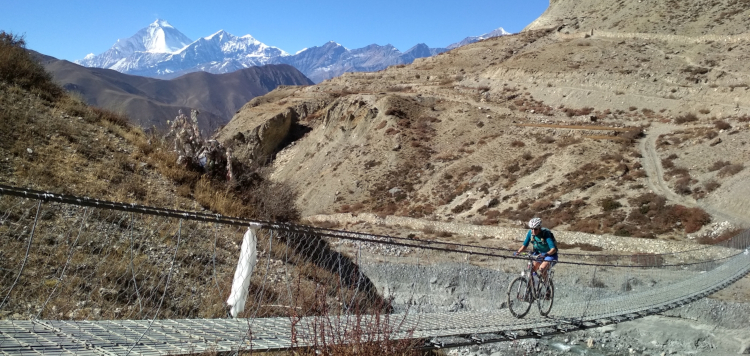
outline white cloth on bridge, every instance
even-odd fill
[[[242,241],[240,256],[234,277],[230,296],[227,301],[227,304],[230,308],[230,313],[234,319],[238,314],[244,310],[249,288],[251,276],[257,261],[257,230],[259,227],[250,227],[245,234]]]

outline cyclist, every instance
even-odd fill
[[[553,233],[548,228],[542,228],[542,222],[541,218],[535,217],[530,220],[528,224],[529,230],[526,235],[525,241],[521,247],[514,255],[522,253],[531,242],[534,254],[538,254],[540,259],[534,262],[533,271],[538,271],[541,267],[541,272],[542,280],[546,280],[547,273],[552,263],[558,261],[557,250]]]

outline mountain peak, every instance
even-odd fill
[[[449,45],[446,49],[453,49],[459,47],[482,40],[495,37],[507,35],[512,34],[502,29],[504,28],[500,27],[490,32],[479,36],[466,37],[462,41]]]
[[[218,36],[220,38],[218,39],[223,39],[226,37],[233,37],[233,35],[229,34],[229,33],[222,29],[208,36],[204,37],[207,40],[213,39],[213,38]]]
[[[156,19],[154,22],[149,25],[149,27],[154,27],[171,28],[175,28],[165,20],[161,19]]]
[[[119,39],[112,48],[124,55],[128,55],[137,52],[160,53],[173,53],[178,51],[193,42],[165,20],[161,19],[157,19],[147,27],[140,30],[134,35],[126,39]]]

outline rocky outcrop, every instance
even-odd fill
[[[281,148],[284,143],[295,139],[289,136],[299,123],[300,118],[305,118],[326,106],[332,99],[327,96],[316,97],[311,100],[286,101],[288,97],[301,87],[289,86],[282,86],[265,96],[255,98],[242,107],[235,115],[225,130],[221,131],[217,136],[218,140],[233,150],[235,157],[245,162],[260,160],[266,161],[273,154]],[[277,104],[269,107],[263,104]]]
[[[297,120],[297,113],[290,107],[285,110],[267,119],[259,125],[255,127],[241,140],[246,144],[246,155],[252,159],[256,159],[269,156],[281,143],[287,136],[293,121]]]

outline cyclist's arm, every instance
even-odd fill
[[[525,251],[530,242],[531,234],[529,230],[525,239],[522,246],[521,247],[517,252],[519,254]]]
[[[550,249],[546,254],[548,255],[552,255],[556,254],[558,250],[552,238],[547,238],[547,242]]]

